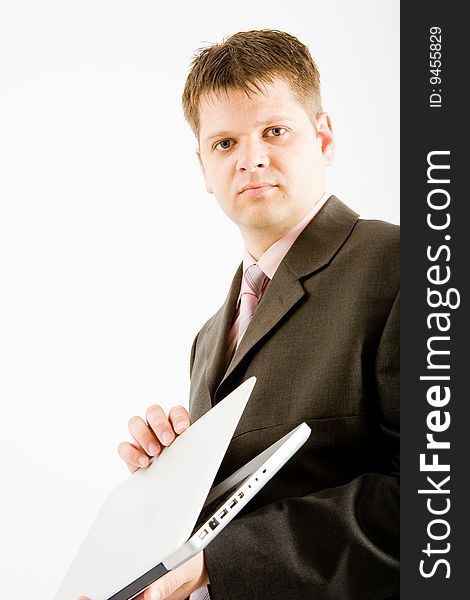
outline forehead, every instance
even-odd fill
[[[305,108],[299,103],[288,82],[283,79],[278,78],[268,84],[262,83],[260,92],[254,91],[248,95],[243,89],[230,89],[217,93],[205,94],[201,96],[199,113],[200,125],[200,141],[210,138],[217,132],[223,130],[231,131],[266,124],[270,122],[282,119],[296,120],[308,118]]]

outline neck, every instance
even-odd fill
[[[264,235],[260,232],[257,235],[252,232],[248,233],[241,231],[244,242],[245,248],[257,262],[261,257],[273,244],[284,236],[289,230],[285,231],[272,232]]]
[[[312,213],[320,200],[325,197],[323,192],[310,208],[302,214],[293,216],[289,221],[277,224],[277,226],[270,225],[269,227],[247,228],[239,225],[240,232],[244,241],[246,250],[251,254],[257,262],[265,252],[276,242],[282,238],[291,231],[294,227],[298,225]]]

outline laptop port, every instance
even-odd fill
[[[208,530],[206,529],[204,529],[199,535],[199,537],[201,540],[205,538],[208,534]]]
[[[221,519],[225,517],[228,513],[228,510],[226,509],[222,509],[224,510],[220,512],[222,513],[219,513],[218,517]]]
[[[211,529],[213,530],[219,525],[219,521],[218,523],[217,519],[214,518],[210,520],[208,524]]]
[[[229,508],[233,508],[238,502],[235,498],[233,499],[232,500],[229,505]]]
[[[243,498],[244,497],[244,493],[242,492],[241,491],[238,495],[239,498]]]

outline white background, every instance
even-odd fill
[[[108,491],[127,475],[114,449],[127,436],[127,421],[133,414],[143,414],[149,403],[186,404],[189,384],[188,361],[191,340],[201,325],[222,303],[243,249],[237,231],[205,191],[194,154],[195,142],[182,116],[180,98],[192,52],[206,42],[216,42],[242,28],[277,28],[293,33],[308,45],[322,75],[324,107],[332,116],[337,142],[337,161],[328,171],[328,188],[365,217],[399,222],[399,1],[236,1],[205,0],[192,3],[148,1],[14,1],[0,4],[0,309],[1,493],[2,597],[52,598],[92,519]],[[205,279],[208,265],[214,287],[208,291]]]

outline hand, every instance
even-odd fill
[[[200,551],[197,555],[159,579],[133,600],[183,600],[198,588],[208,584],[209,580],[206,570],[203,551]],[[81,595],[78,600],[92,600],[87,597]]]
[[[159,455],[164,447],[170,445],[176,438],[191,425],[188,411],[183,406],[176,406],[171,409],[167,418],[162,408],[157,405],[151,405],[146,412],[146,421],[136,415],[129,420],[128,428],[135,441],[134,443],[123,442],[118,445],[118,453],[127,465],[131,474],[141,468],[147,467],[150,463],[150,457]]]

